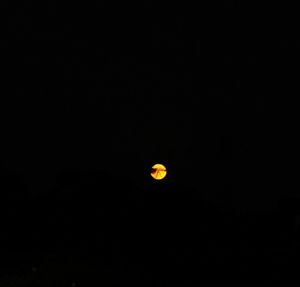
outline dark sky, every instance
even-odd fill
[[[136,13],[127,6],[125,13],[115,11],[106,6],[87,8],[73,6],[67,15],[66,8],[59,9],[53,4],[46,4],[45,16],[37,15],[22,23],[21,19],[26,20],[27,10],[31,11],[31,4],[16,11],[9,23],[11,31],[6,46],[13,42],[16,50],[8,65],[7,78],[13,80],[9,90],[10,96],[3,100],[4,119],[7,124],[3,127],[5,152],[3,158],[6,166],[22,171],[35,192],[49,189],[58,170],[73,167],[85,168],[90,167],[108,171],[117,177],[124,176],[142,186],[146,183],[151,163],[164,162],[169,168],[169,184],[180,184],[199,189],[210,197],[221,201],[228,196],[215,190],[221,190],[223,185],[235,185],[233,196],[236,202],[253,203],[260,201],[252,191],[256,184],[246,191],[240,190],[246,181],[263,180],[271,155],[269,144],[274,131],[272,119],[266,115],[269,103],[267,98],[272,81],[276,81],[276,64],[272,59],[276,52],[284,49],[285,39],[274,51],[270,50],[276,32],[268,31],[266,26],[255,27],[251,25],[251,7],[225,2],[220,8],[202,7],[197,17],[184,13],[180,16],[176,7],[154,7],[144,4],[139,8],[142,13]],[[207,181],[211,182],[211,191],[201,189],[202,183],[208,187]],[[259,12],[256,19],[259,24],[263,19],[263,12]],[[269,192],[262,201],[269,201]],[[244,14],[235,13],[235,9],[240,9]],[[237,20],[244,25],[235,25]],[[182,7],[185,12],[191,11]]]
[[[20,4],[3,9],[9,17],[6,21],[7,33],[1,36],[2,69],[0,105],[1,135],[0,238],[0,276],[15,278],[19,267],[33,283],[43,277],[47,285],[61,266],[62,274],[57,274],[59,284],[64,284],[63,278],[78,280],[83,283],[111,276],[109,280],[123,280],[123,276],[146,276],[144,282],[157,272],[168,280],[203,282],[203,278],[230,281],[238,277],[258,280],[263,274],[266,281],[297,277],[298,266],[291,261],[299,253],[299,191],[292,183],[296,173],[289,161],[296,162],[298,105],[293,101],[298,95],[298,74],[293,71],[298,68],[299,40],[292,28],[299,26],[288,8],[288,22],[278,15],[284,14],[283,7],[233,1],[201,3],[197,8],[174,2],[170,5],[162,3],[124,1],[117,4],[112,1],[99,1],[94,4],[73,2],[69,5],[51,1],[40,1],[37,6],[28,0]],[[156,182],[151,179],[150,170],[153,163],[164,163],[169,171],[165,180]]]

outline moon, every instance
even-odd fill
[[[156,164],[152,166],[151,171],[151,176],[156,180],[161,180],[166,177],[167,174],[167,170],[165,166],[161,164]]]

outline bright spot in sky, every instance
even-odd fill
[[[151,176],[156,180],[160,180],[166,177],[167,171],[166,167],[164,165],[160,164],[156,164],[152,166],[151,171]]]

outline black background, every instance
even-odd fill
[[[128,4],[65,5],[53,2],[43,3],[38,7],[29,2],[11,9],[7,21],[7,34],[3,43],[3,79],[1,103],[2,130],[1,179],[1,275],[3,280],[14,281],[21,286],[71,286],[72,281],[81,286],[96,282],[121,283],[137,281],[144,284],[218,282],[262,282],[295,280],[298,242],[296,219],[299,213],[297,189],[288,187],[291,180],[288,163],[295,137],[292,132],[293,112],[285,116],[288,95],[295,95],[295,74],[291,72],[296,59],[292,50],[298,47],[297,39],[292,37],[293,17],[283,26],[284,13],[264,7],[225,1],[219,6],[182,7],[157,5],[149,2],[136,6]],[[168,167],[168,176],[164,181],[154,182],[149,175],[152,163],[162,162]]]

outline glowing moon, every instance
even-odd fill
[[[166,177],[167,171],[166,167],[164,165],[160,164],[156,164],[152,166],[151,171],[151,175],[154,179],[159,180],[160,180]]]

